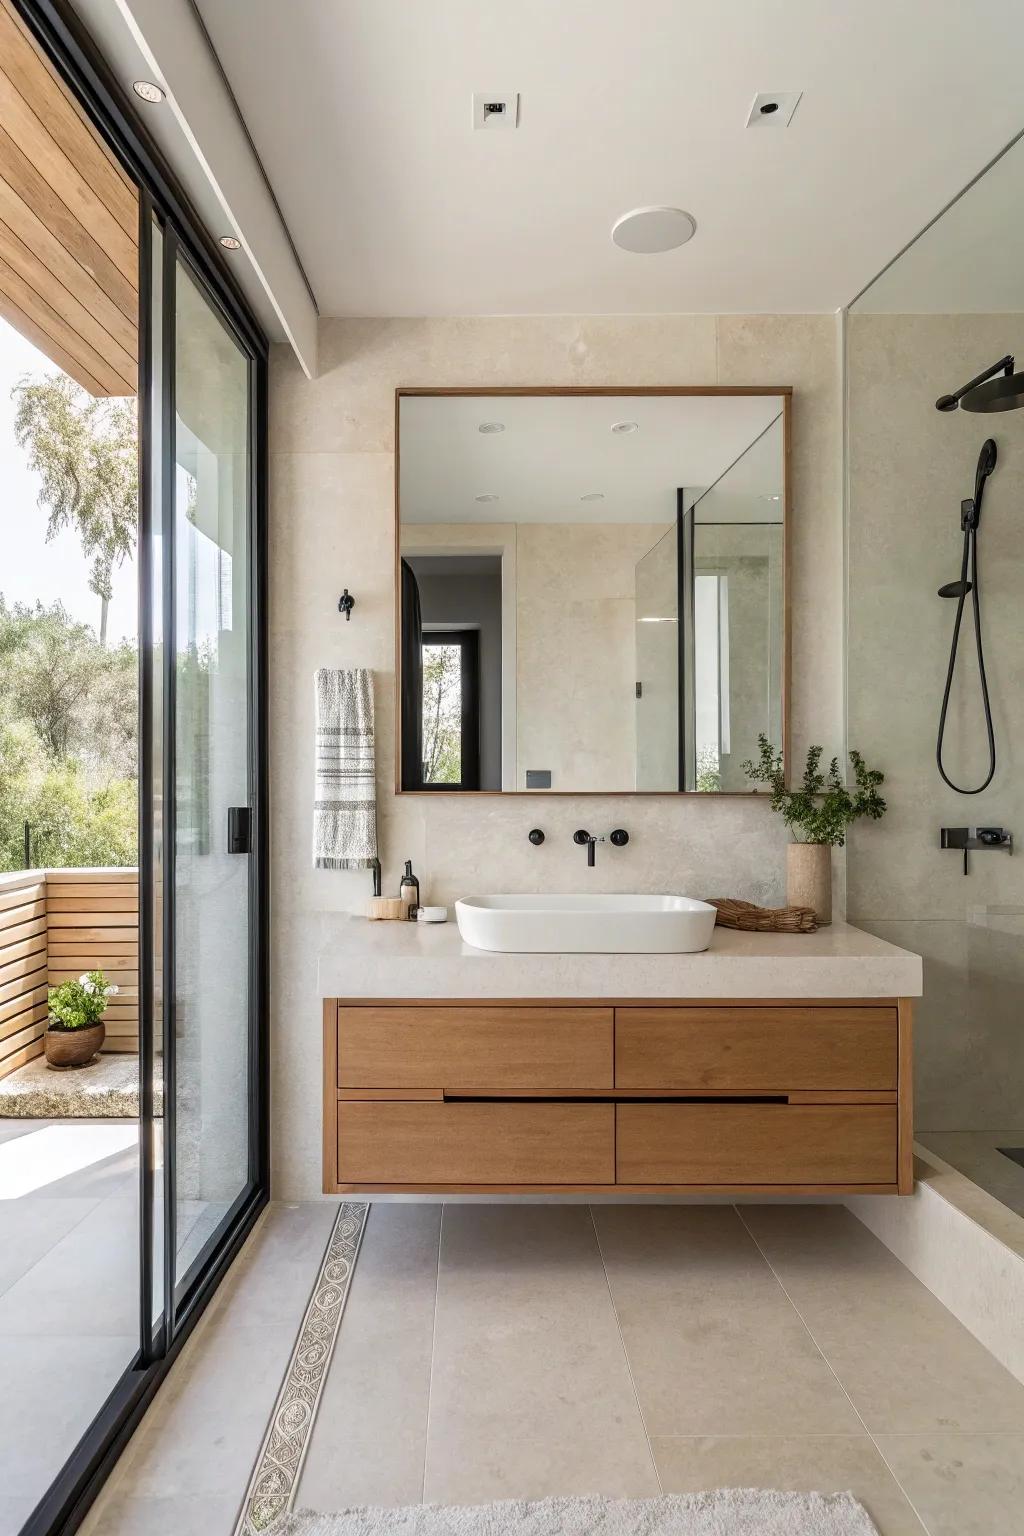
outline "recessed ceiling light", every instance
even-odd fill
[[[219,242],[222,247],[229,251],[238,251],[241,247],[241,243],[236,237],[227,235],[219,237]]]
[[[157,104],[164,99],[165,93],[162,88],[152,82],[144,80],[133,81],[133,90],[142,100],[150,104]]]
[[[750,128],[784,127],[789,126],[803,93],[797,92],[762,92],[756,96],[749,112],[746,126]]]
[[[502,422],[488,421],[484,421],[478,427],[478,431],[482,434],[498,434],[505,431],[505,426]]]
[[[594,492],[585,494],[580,497],[581,502],[596,502],[605,500],[604,493]]]
[[[612,424],[610,429],[612,433],[619,434],[629,434],[638,432],[638,423],[634,421],[620,421]]]
[[[637,622],[651,624],[678,623],[678,619],[673,616],[642,616]]]
[[[611,236],[614,243],[626,251],[641,254],[663,253],[681,246],[691,239],[696,230],[696,222],[691,214],[678,208],[656,206],[636,209],[620,217],[613,226]]]
[[[476,503],[491,503],[498,502],[501,498],[496,494],[488,493],[475,496]]]

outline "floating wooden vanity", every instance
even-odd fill
[[[324,1005],[324,1192],[515,1193],[546,1192],[761,1193],[910,1193],[912,1186],[911,1003],[906,997],[786,998],[431,998],[326,998]],[[715,965],[713,952],[683,959]],[[476,958],[468,966],[486,976]]]

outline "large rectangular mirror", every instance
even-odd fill
[[[399,791],[741,793],[751,790],[741,764],[756,755],[759,732],[784,750],[787,682],[786,519],[790,390],[682,388],[639,390],[398,391],[398,785]]]

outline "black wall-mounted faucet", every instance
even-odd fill
[[[619,828],[612,831],[607,838],[603,837],[596,837],[584,829],[577,830],[573,835],[574,844],[587,847],[587,859],[588,867],[595,867],[596,843],[610,841],[615,847],[622,847],[629,843],[629,833],[623,829]]]

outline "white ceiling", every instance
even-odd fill
[[[402,524],[445,523],[504,524],[532,522],[623,523],[670,523],[675,519],[677,487],[695,493],[726,477],[702,505],[706,520],[778,521],[782,504],[768,498],[782,494],[782,425],[767,431],[782,409],[780,396],[555,396],[403,396],[400,407],[400,510]],[[636,433],[612,433],[613,422],[637,422]],[[481,422],[504,423],[504,433],[481,434]],[[583,502],[582,495],[602,492],[601,502]],[[495,502],[477,503],[480,494],[499,496]]]
[[[1015,145],[950,208],[855,302],[854,311],[873,313],[1007,313],[1024,311],[1024,139]]]
[[[568,0],[198,0],[198,5],[261,155],[324,315],[832,311],[850,300],[1024,124],[1019,65],[1024,51],[1024,5],[1014,0]],[[681,250],[658,256],[634,256],[613,246],[608,231],[621,213],[646,203],[681,205],[697,219],[697,236]],[[522,124],[514,131],[472,131],[471,98],[475,91],[520,92]],[[790,128],[744,128],[757,91],[804,92]]]

